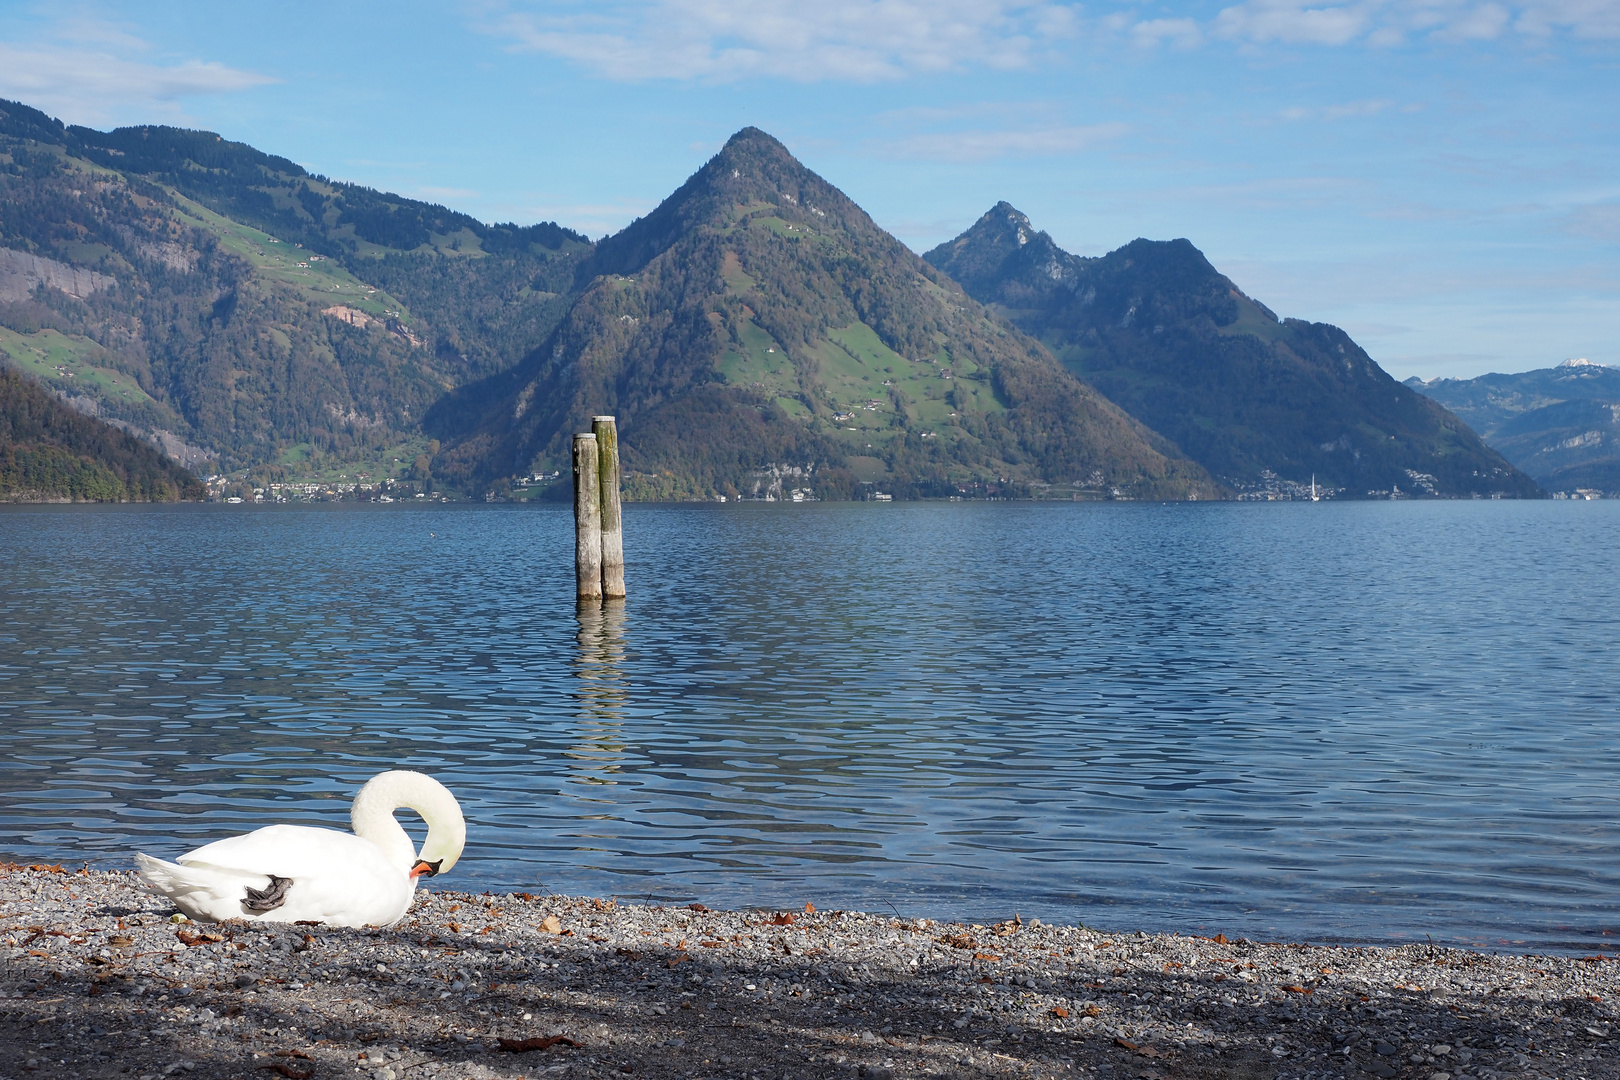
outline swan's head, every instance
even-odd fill
[[[465,821],[457,800],[441,783],[424,774],[411,771],[396,770],[382,773],[368,781],[357,796],[351,809],[351,823],[355,834],[373,842],[383,849],[390,859],[414,878],[447,872],[456,864],[464,848],[466,835]],[[428,833],[419,853],[414,851],[409,838],[393,817],[394,810],[404,807],[416,811],[428,826]]]

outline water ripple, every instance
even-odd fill
[[[473,832],[458,884],[747,904],[803,903],[976,916],[1034,915],[1134,926],[1312,939],[1412,939],[1592,950],[1615,940],[1620,591],[1614,503],[1169,506],[940,505],[626,508],[632,599],[620,609],[574,614],[570,517],[562,509],[498,507],[3,507],[0,519],[0,849],[10,856],[124,866],[133,847],[165,855],[272,819],[343,826],[355,785],[382,767],[417,767],[443,778],[463,799]]]

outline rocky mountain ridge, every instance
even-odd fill
[[[1299,488],[1313,477],[1343,498],[1403,495],[1534,497],[1538,487],[1452,414],[1393,379],[1337,326],[1280,318],[1221,274],[1185,239],[1160,242],[1139,239],[1099,258],[1080,258],[1063,250],[1005,201],[995,206],[959,237],[926,253],[928,262],[960,281],[967,292],[1045,344],[1071,370],[1238,491],[1267,493],[1282,481]]]

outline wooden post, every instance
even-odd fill
[[[620,490],[620,467],[615,417],[610,416],[595,416],[592,423],[599,457],[598,477],[600,486],[601,554],[602,595],[604,599],[615,600],[625,598],[624,561]]]
[[[599,479],[599,458],[596,435],[588,433],[578,433],[573,440],[574,505],[576,525],[576,593],[578,602],[599,601],[602,596],[602,534],[601,491]]]

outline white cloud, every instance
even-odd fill
[[[220,63],[191,60],[168,64],[132,58],[127,54],[146,52],[146,44],[119,29],[79,19],[62,25],[54,36],[68,42],[60,45],[0,43],[0,96],[21,101],[71,123],[94,124],[149,117],[153,111],[175,115],[181,98],[241,91],[276,81],[266,76],[233,68]]]
[[[1150,47],[1165,43],[1184,48],[1190,48],[1202,43],[1204,36],[1204,31],[1195,20],[1188,18],[1162,18],[1138,22],[1130,27],[1130,33],[1138,46]]]
[[[1104,123],[1095,125],[1054,127],[1034,130],[987,130],[921,134],[903,138],[885,145],[887,152],[906,158],[956,162],[979,161],[998,158],[1048,156],[1072,154],[1119,137],[1129,130],[1122,123]]]
[[[697,79],[724,81],[763,76],[806,82],[829,81],[874,82],[975,67],[1014,69],[1029,66],[1051,41],[1075,34],[1079,19],[1071,7],[1046,0],[830,0],[810,6],[799,0],[608,0],[564,15],[511,8],[483,20],[482,30],[509,39],[514,50],[536,52],[570,60],[614,80]]]
[[[1250,45],[1274,44],[1336,46],[1360,43],[1376,47],[1395,47],[1418,37],[1444,41],[1495,40],[1513,33],[1540,40],[1561,32],[1583,39],[1620,39],[1620,0],[1520,0],[1516,3],[1493,0],[1347,0],[1341,3],[1300,0],[1245,0],[1220,11],[1207,30],[1213,36]]]
[[[1343,45],[1362,35],[1368,29],[1375,4],[1366,3],[1346,6],[1309,7],[1294,0],[1246,0],[1246,2],[1223,10],[1215,18],[1212,29],[1215,36],[1258,44],[1280,43],[1292,44]]]

